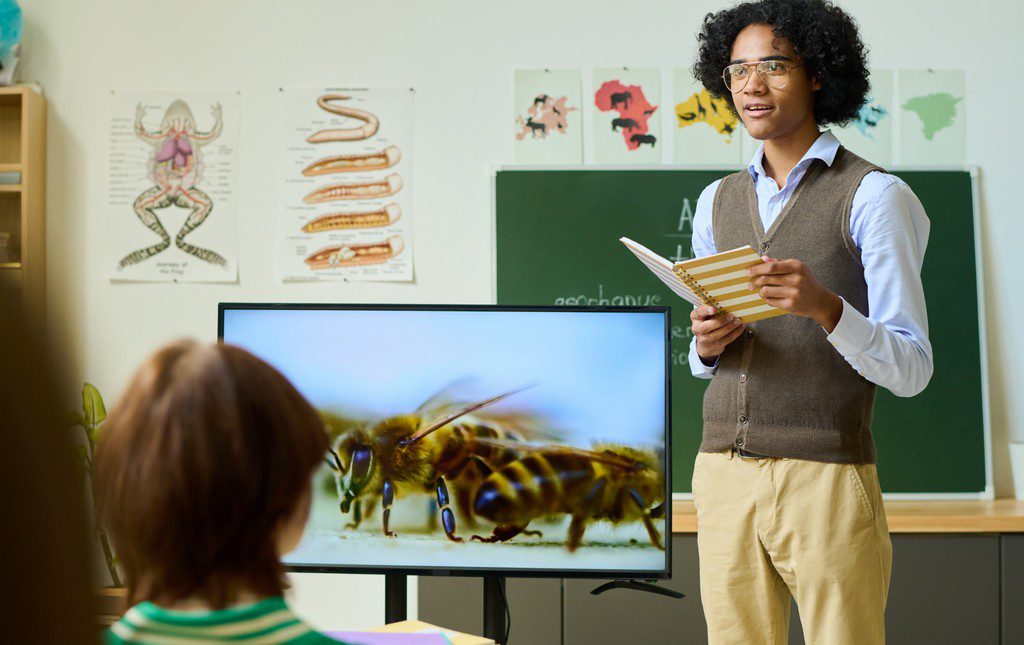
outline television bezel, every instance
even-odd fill
[[[374,574],[379,575],[390,574],[444,576],[497,576],[518,578],[629,579],[663,580],[672,578],[672,521],[671,378],[672,359],[671,338],[671,308],[667,306],[540,306],[514,305],[438,304],[303,303],[220,302],[218,306],[218,340],[223,342],[225,312],[235,310],[353,310],[378,311],[538,312],[625,313],[662,313],[664,322],[665,358],[665,448],[664,547],[664,569],[658,570],[553,569],[442,567],[434,567],[325,564],[305,564],[283,563],[288,571],[302,573]]]

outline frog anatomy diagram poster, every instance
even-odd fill
[[[111,92],[108,146],[108,198],[104,221],[106,262],[111,280],[131,281],[232,282],[237,281],[237,176],[240,103],[238,92],[117,92]]]
[[[580,75],[579,70],[514,70],[514,154],[516,163],[529,164],[579,164],[583,162],[582,145],[582,121]]]
[[[365,281],[413,281],[412,245],[412,157],[414,92],[410,89],[322,88],[283,89],[284,146],[279,225],[279,272],[284,281],[334,280]]]
[[[656,68],[601,68],[593,70],[593,93],[590,98],[594,162],[600,164],[626,164],[633,163],[656,164],[662,161],[661,142],[660,70]]]

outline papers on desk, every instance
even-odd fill
[[[326,632],[327,636],[357,645],[495,645],[494,640],[442,628],[422,621],[408,620],[389,624],[364,632]]]
[[[326,636],[342,641],[351,645],[451,645],[451,641],[442,634],[438,633],[392,633],[370,632],[326,632]]]

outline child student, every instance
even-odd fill
[[[296,619],[281,597],[287,585],[280,557],[297,546],[309,513],[312,475],[327,450],[328,440],[316,411],[277,370],[244,350],[225,344],[207,345],[182,340],[158,350],[139,368],[107,421],[95,464],[97,495],[101,519],[109,529],[126,579],[130,609],[107,633],[107,643],[183,643],[187,642],[336,643]]]

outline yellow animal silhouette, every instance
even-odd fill
[[[677,127],[683,128],[698,122],[705,122],[720,134],[725,136],[730,140],[739,120],[737,115],[726,100],[713,98],[705,88],[692,95],[687,100],[676,105]]]

